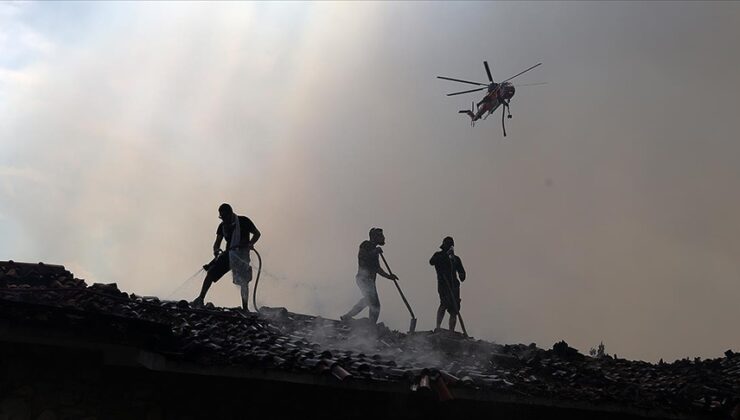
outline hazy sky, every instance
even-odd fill
[[[740,317],[740,71],[740,3],[679,2],[469,3],[214,3],[0,2],[0,259],[63,264],[89,282],[116,282],[124,291],[167,297],[210,258],[219,203],[230,202],[238,213],[250,216],[264,234],[259,246],[269,276],[262,279],[258,298],[261,304],[336,318],[360,297],[354,282],[357,248],[371,226],[384,227],[388,241],[385,252],[419,318],[419,329],[432,329],[438,301],[434,271],[427,263],[445,235],[453,235],[470,277],[462,286],[463,314],[471,335],[504,343],[535,342],[545,348],[562,339],[585,352],[603,340],[609,353],[648,360],[719,356],[728,348],[740,349],[737,321]],[[519,88],[512,102],[507,138],[502,138],[499,113],[471,128],[466,117],[456,113],[481,95],[443,96],[469,86],[438,80],[436,74],[485,81],[484,58],[498,81],[540,61],[544,64],[516,81],[548,85]],[[383,323],[404,331],[409,317],[391,282],[378,279]],[[230,307],[240,299],[228,276],[211,290],[210,300]],[[195,278],[173,296],[192,299],[200,286]]]

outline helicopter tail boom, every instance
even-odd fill
[[[474,103],[471,103],[471,109],[469,110],[460,110],[459,113],[468,115],[470,117],[471,121],[471,126],[476,120],[476,114],[473,112],[474,108]]]
[[[468,110],[460,110],[459,113],[466,114],[472,119],[476,118],[475,117],[475,115],[472,111]]]

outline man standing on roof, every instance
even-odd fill
[[[233,283],[240,286],[243,310],[248,311],[249,289],[249,283],[252,278],[252,268],[250,264],[250,251],[262,235],[249,217],[236,215],[229,204],[224,203],[219,208],[219,217],[222,221],[217,228],[215,242],[213,246],[213,253],[216,258],[214,262],[208,266],[207,271],[200,294],[193,302],[193,306],[202,306],[207,292],[212,284],[216,282],[231,269],[232,273]],[[221,248],[222,239],[226,239],[226,250],[222,253]]]
[[[339,318],[344,321],[351,319],[366,307],[369,307],[369,318],[373,324],[377,323],[380,311],[380,304],[376,286],[376,274],[391,280],[398,280],[398,277],[393,274],[386,273],[381,267],[379,261],[380,254],[384,251],[379,247],[385,244],[385,239],[382,228],[372,228],[369,232],[369,240],[365,240],[360,244],[358,256],[358,272],[356,276],[356,282],[361,291],[363,298],[347,313]]]
[[[460,282],[466,280],[466,274],[460,257],[454,254],[454,239],[449,236],[444,238],[441,246],[441,250],[436,252],[430,260],[430,265],[434,266],[437,274],[438,286],[438,291],[440,299],[440,305],[437,311],[436,328],[440,328],[445,312],[449,312],[449,330],[454,332],[456,325],[461,302],[460,295]]]

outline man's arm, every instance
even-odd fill
[[[398,280],[398,277],[394,274],[390,274],[385,272],[380,265],[379,261],[380,257],[380,256],[383,252],[382,248],[378,247],[377,247],[371,252],[375,253],[376,257],[377,259],[378,257],[377,273],[381,276],[390,280]]]
[[[261,232],[255,227],[254,227],[251,233],[252,233],[252,237],[249,243],[252,248],[257,241],[258,241],[261,236]]]
[[[460,281],[465,281],[466,277],[466,272],[464,268],[461,260],[460,257],[456,257],[456,269],[459,275]]]
[[[213,245],[213,250],[214,256],[218,256],[218,254],[222,251],[220,250],[222,239],[223,241],[223,236],[220,234],[216,234],[216,239]]]
[[[240,216],[241,220],[246,223],[246,230],[251,234],[251,238],[248,242],[248,245],[251,249],[261,236],[261,232],[257,228],[253,221],[249,218],[245,216]]]
[[[394,274],[389,274],[384,271],[381,267],[378,267],[377,272],[377,274],[381,275],[381,276],[386,278],[390,280],[398,280],[398,277]]]

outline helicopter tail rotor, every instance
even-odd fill
[[[458,111],[459,113],[468,115],[471,119],[471,126],[474,126],[475,119],[474,106],[474,102],[471,102],[471,109],[469,110],[462,110]]]

